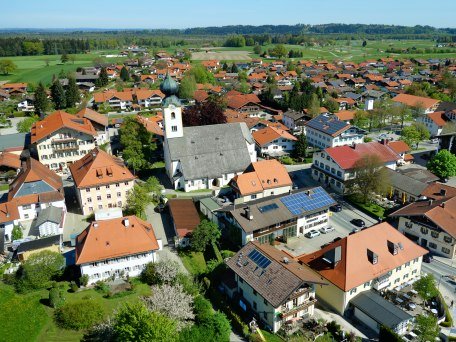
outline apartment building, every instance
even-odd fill
[[[134,216],[127,216],[118,218],[103,220],[98,220],[91,223],[76,239],[76,253],[75,257],[76,263],[80,268],[81,274],[89,277],[89,284],[91,284],[114,277],[119,278],[126,276],[139,276],[148,263],[158,261],[158,256],[157,252],[162,249],[162,241],[156,239],[152,225]]]
[[[352,179],[356,176],[355,168],[358,162],[365,156],[377,156],[385,167],[395,170],[397,162],[400,158],[396,152],[386,145],[374,141],[368,143],[358,144],[350,146],[340,146],[328,148],[313,155],[312,178],[328,186],[332,189],[339,193],[345,192],[345,182]]]
[[[85,118],[81,118],[67,113],[63,111],[56,111],[45,118],[35,123],[31,129],[31,152],[37,156],[39,161],[50,169],[57,172],[66,172],[70,164],[78,160],[90,151],[95,148],[96,144],[97,132],[89,120]]]
[[[70,171],[73,178],[79,204],[84,215],[88,215],[96,211],[114,208],[121,208],[125,205],[129,191],[133,188],[135,181],[135,177],[128,169],[119,158],[110,155],[98,148],[95,148],[79,160],[70,166]]]
[[[315,303],[315,288],[326,285],[327,281],[324,281],[311,270],[292,259],[285,253],[267,244],[261,244],[255,241],[247,244],[235,255],[226,262],[230,270],[227,276],[229,280],[225,282],[225,287],[228,287],[228,291],[236,301],[241,309],[249,313],[275,333],[281,328],[294,321],[308,318],[313,315]]]

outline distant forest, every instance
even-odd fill
[[[66,29],[4,29],[0,30],[0,56],[18,56],[60,54],[67,53],[72,54],[83,53],[94,50],[118,49],[130,44],[135,44],[151,48],[164,48],[189,45],[194,46],[244,46],[272,44],[301,44],[305,45],[317,41],[322,45],[333,44],[335,40],[358,39],[431,39],[440,42],[456,42],[456,28],[436,28],[428,26],[406,26],[351,24],[339,24],[307,25],[300,24],[296,25],[265,25],[259,26],[241,25],[213,27],[190,28],[181,30],[175,29],[114,30],[90,29],[80,29],[76,30]],[[240,35],[246,44],[239,45],[239,41],[230,45],[230,38],[239,39]]]

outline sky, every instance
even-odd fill
[[[455,27],[454,17],[456,13],[456,0],[312,0],[175,0],[171,1],[147,0],[20,0],[14,1],[0,0],[0,28],[111,28],[115,29],[134,28],[179,28],[233,25],[294,24],[356,23],[369,24],[389,24],[410,26],[419,25],[428,25],[438,27]]]

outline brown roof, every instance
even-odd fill
[[[440,183],[438,183],[434,182],[434,183],[429,184],[429,186],[423,191],[421,195],[437,200],[442,199],[448,199],[454,197],[456,197],[456,188],[451,186]]]
[[[387,146],[391,148],[395,153],[400,154],[411,150],[409,146],[404,141],[400,140],[396,141],[392,141],[387,143]]]
[[[229,96],[227,92],[227,106],[230,108],[239,109],[249,103],[260,103],[260,99],[254,94],[248,94],[230,95]]]
[[[286,131],[270,126],[269,126],[254,132],[253,131],[252,135],[256,142],[261,146],[262,146],[279,138],[282,138],[295,141],[298,139]]]
[[[137,254],[160,249],[151,224],[142,220],[135,216],[125,216],[127,217],[92,222],[76,239],[76,265],[119,257]],[[128,219],[128,226],[125,224]]]
[[[108,101],[113,98],[117,98],[121,100],[128,101],[132,101],[133,99],[133,93],[130,91],[122,91],[122,92],[110,90],[110,91],[105,92],[101,93],[95,93],[94,96],[94,102],[97,103],[103,103]]]
[[[174,226],[179,237],[185,237],[189,233],[190,233],[198,226],[200,222],[200,218],[194,203],[192,199],[170,199],[168,202],[170,212],[174,222]]]
[[[17,193],[22,186],[26,183],[31,183],[40,181],[44,182],[55,190],[51,191],[60,197],[63,197],[63,183],[61,177],[38,161],[32,158],[28,158],[22,165],[22,169],[19,173],[15,180],[10,184],[8,196],[8,200],[11,201],[13,198],[20,200],[21,197],[27,198],[32,196],[38,198],[38,194],[33,194],[25,196],[22,196],[18,199],[17,197]]]
[[[274,159],[269,160],[264,160],[252,163],[243,174],[241,174],[233,178],[233,185],[238,189],[240,194],[244,196],[245,195],[261,192],[266,189],[288,186],[292,185],[291,179],[285,167],[281,163]]]
[[[317,284],[326,285],[327,283],[323,280],[314,272],[306,266],[299,263],[284,252],[268,244],[261,244],[256,241],[251,241],[226,262],[228,267],[231,269],[274,307],[278,307],[287,301],[299,289],[308,287],[309,284]],[[261,267],[249,257],[249,253],[258,253],[271,263],[265,267]],[[284,258],[288,258],[288,263],[284,263]]]
[[[31,129],[31,144],[38,142],[44,138],[62,128],[66,128],[85,133],[89,135],[95,136],[97,133],[90,121],[87,119],[78,117],[67,113],[63,111],[56,111],[48,116],[42,120],[34,123]]]
[[[69,166],[74,181],[77,188],[84,188],[97,186],[103,184],[109,184],[129,181],[135,179],[133,175],[124,164],[122,160],[116,157],[110,155],[99,148],[95,148],[79,160]]]
[[[334,114],[335,115],[340,119],[338,120],[345,121],[349,121],[354,119],[354,116],[356,112],[352,110],[342,110],[344,111],[340,111]]]
[[[438,111],[440,112],[435,112],[427,114],[427,117],[431,119],[437,126],[441,127],[445,125],[448,119],[447,119],[444,111]]]
[[[299,257],[299,261],[309,266],[316,271],[326,279],[345,292],[385,274],[406,263],[427,253],[427,250],[417,245],[389,224],[384,222],[348,236],[325,247],[320,250],[310,254]],[[338,247],[340,252],[341,259],[333,266],[324,259],[328,259],[328,255]],[[388,240],[396,245],[400,242],[403,248],[399,250],[397,254],[393,256],[388,247]],[[378,262],[374,265],[368,258],[368,251],[375,253],[378,257]]]
[[[3,166],[15,169],[19,169],[21,165],[20,157],[19,155],[7,152],[1,152],[0,155],[0,166]]]
[[[108,117],[97,112],[91,109],[86,107],[87,108],[84,108],[75,115],[81,118],[85,118],[98,124],[107,127],[108,125]]]
[[[19,219],[20,217],[18,209],[18,204],[13,200],[14,201],[0,203],[0,223],[10,222],[11,221]]]
[[[435,99],[424,97],[417,96],[406,94],[400,94],[395,97],[392,100],[396,102],[402,103],[409,106],[416,106],[421,105],[425,108],[429,108],[434,106],[435,105],[441,101]]]

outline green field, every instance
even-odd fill
[[[44,304],[49,295],[47,290],[34,291],[23,295],[16,294],[11,286],[6,285],[0,282],[0,341],[22,342],[23,341],[40,341],[44,342],[61,341],[79,341],[83,335],[83,332],[62,329],[57,326],[53,319],[54,310]],[[103,295],[92,289],[82,291],[75,293],[65,292],[66,302],[72,302],[77,300],[89,298],[98,302],[103,306],[106,316],[111,315],[115,309],[127,302],[137,301],[139,297],[150,293],[150,286],[138,283],[133,293],[129,295],[111,299],[103,298]]]
[[[13,74],[7,75],[0,75],[0,81],[37,83],[41,81],[47,84],[51,83],[53,75],[58,75],[61,70],[73,72],[79,67],[93,66],[93,60],[100,57],[100,54],[92,54],[79,54],[73,55],[75,58],[74,64],[71,60],[63,65],[60,60],[61,56],[59,55],[33,56],[6,57],[0,59],[10,59],[17,65],[17,69]],[[120,58],[108,58],[107,61],[117,62]],[[46,61],[49,61],[49,66],[46,66]]]

